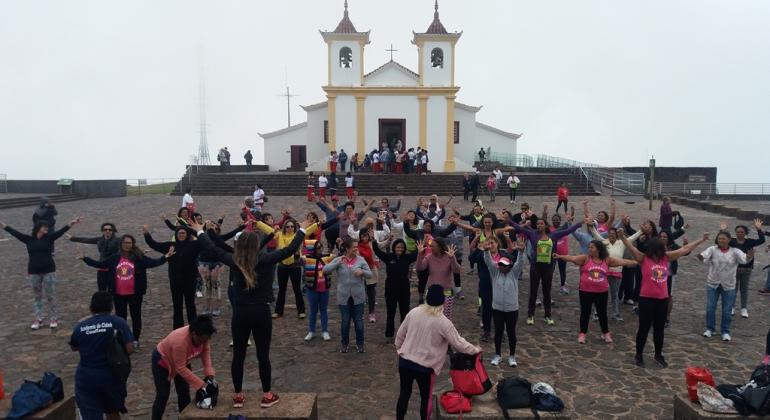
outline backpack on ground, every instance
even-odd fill
[[[756,387],[747,386],[743,391],[743,397],[750,412],[762,416],[770,415],[770,386]]]
[[[19,419],[24,418],[46,407],[55,402],[61,401],[64,397],[62,380],[57,376],[50,372],[46,372],[41,381],[36,382],[25,380],[19,389],[14,394],[12,398],[12,406],[11,410],[7,415],[7,419]]]
[[[564,403],[555,393],[555,391],[552,386],[544,382],[540,382],[533,385],[531,389],[532,393],[532,402],[535,409],[540,411],[559,412],[564,409]]]
[[[525,379],[518,377],[510,377],[502,380],[497,384],[497,401],[503,411],[508,409],[533,408],[533,399],[530,382]]]
[[[458,414],[467,413],[472,411],[472,406],[471,399],[465,396],[460,392],[453,390],[444,392],[440,397],[439,402],[446,412],[450,414]]]
[[[470,355],[461,353],[453,353],[450,357],[450,376],[455,390],[467,396],[481,395],[489,391],[492,387],[492,383],[484,367],[481,354]]]
[[[40,384],[41,388],[51,394],[54,402],[58,402],[64,399],[63,384],[61,378],[50,372],[45,372],[43,377],[39,384]]]
[[[125,348],[126,344],[121,332],[117,330],[113,330],[113,337],[107,341],[106,355],[108,364],[115,377],[122,382],[126,382],[132,369],[130,357]]]

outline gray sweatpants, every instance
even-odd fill
[[[612,314],[614,318],[620,315],[619,306],[619,291],[622,280],[622,277],[608,276],[609,286],[609,292],[611,300]]]
[[[748,299],[750,280],[752,272],[752,268],[738,268],[736,279],[736,286],[739,290],[740,298],[740,309],[747,309]],[[736,301],[737,304],[737,298]]]

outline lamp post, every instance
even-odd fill
[[[649,196],[649,210],[652,211],[653,207],[653,200],[655,176],[655,166],[656,162],[653,154],[649,162],[650,173]]]

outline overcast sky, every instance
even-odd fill
[[[248,148],[259,163],[264,159],[258,134],[286,127],[285,74],[296,97],[292,110],[293,122],[305,121],[300,105],[325,100],[320,86],[326,82],[326,47],[317,30],[333,30],[342,16],[343,0],[223,1],[3,0],[0,6],[0,171],[10,179],[179,177],[199,142],[198,63],[202,55],[207,86],[208,138],[213,162],[217,148],[228,145],[237,163]],[[457,47],[457,82],[461,87],[459,102],[484,106],[477,119],[501,129],[524,134],[519,143],[519,153],[552,155],[609,165],[645,165],[654,153],[659,166],[718,166],[720,182],[770,182],[768,156],[770,121],[770,0],[565,1],[441,0],[441,20],[449,31],[464,31]],[[432,20],[433,0],[350,0],[350,16],[358,31],[371,30],[371,44],[367,46],[365,62],[368,72],[390,59],[385,49],[394,44],[396,61],[417,71],[417,50],[410,42],[413,30],[424,33]]]

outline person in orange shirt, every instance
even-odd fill
[[[214,379],[215,372],[212,365],[211,358],[210,339],[216,331],[210,316],[199,316],[190,325],[174,330],[158,344],[152,355],[152,371],[156,392],[155,398],[152,409],[152,420],[161,420],[170,395],[170,388],[172,379],[176,389],[178,401],[178,410],[180,414],[191,401],[190,392],[191,387],[196,390],[196,400],[200,401],[209,394],[212,386],[216,387]],[[201,379],[191,371],[190,361],[197,358],[201,359],[205,378]]]

